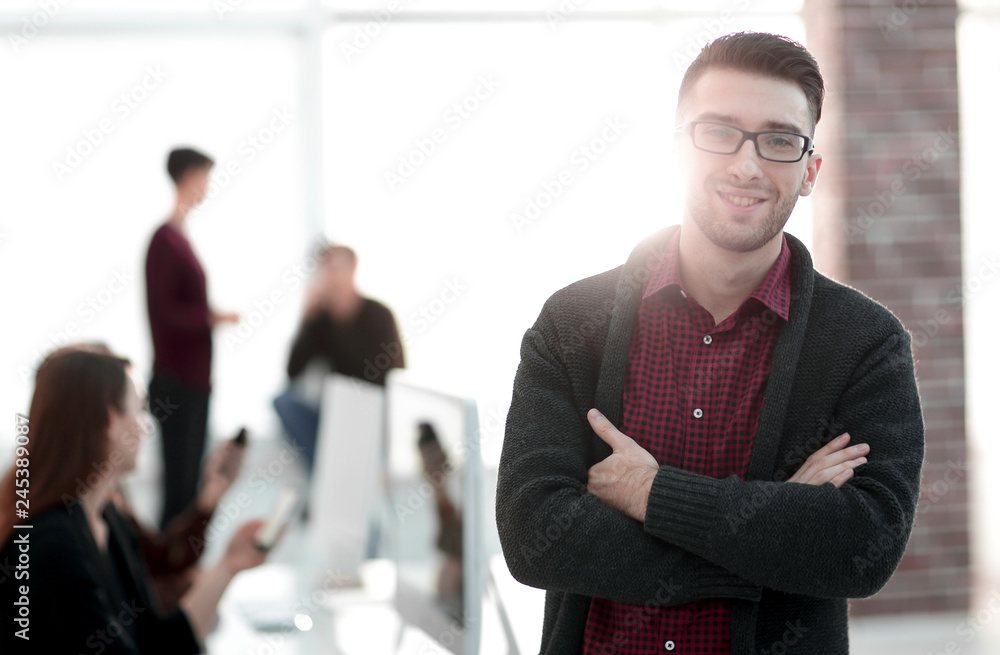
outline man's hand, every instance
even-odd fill
[[[795,482],[820,486],[827,482],[832,482],[838,489],[853,476],[853,469],[867,461],[865,456],[869,451],[869,446],[863,443],[847,448],[851,436],[847,432],[837,437],[810,456],[799,469],[787,482]]]
[[[612,454],[588,470],[588,490],[606,504],[641,522],[644,521],[649,493],[654,479],[659,469],[659,465],[653,456],[628,436],[622,433],[596,409],[588,411],[588,419],[596,434],[613,448]]]
[[[310,320],[316,317],[325,307],[329,293],[326,284],[325,279],[321,278],[313,282],[308,291],[305,300],[303,314],[304,320]]]

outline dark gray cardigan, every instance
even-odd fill
[[[915,517],[923,456],[923,426],[908,332],[883,305],[814,271],[807,249],[789,234],[793,283],[789,321],[781,328],[745,482],[734,476],[719,480],[663,465],[653,483],[644,525],[603,504],[586,490],[588,468],[611,451],[590,429],[585,413],[594,406],[621,427],[623,381],[632,328],[643,288],[676,228],[667,228],[640,243],[624,266],[572,284],[552,296],[523,340],[500,464],[496,512],[500,538],[509,569],[524,584],[547,589],[542,654],[579,654],[591,596],[645,606],[636,616],[636,630],[647,623],[654,608],[709,598],[731,598],[733,655],[769,652],[835,655],[848,653],[847,599],[873,595],[886,583],[902,557]],[[842,488],[785,482],[814,451],[844,430],[871,447],[868,460]]]

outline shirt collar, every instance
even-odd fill
[[[791,289],[790,266],[791,252],[786,238],[783,234],[781,250],[778,257],[765,277],[755,290],[750,294],[749,298],[755,298],[787,321],[789,312]],[[688,293],[681,281],[678,262],[679,245],[681,230],[677,229],[666,247],[665,256],[656,267],[650,278],[642,298],[644,300],[665,289],[671,288],[676,296],[688,297]]]
[[[776,313],[784,320],[788,321],[791,292],[791,280],[790,269],[791,253],[787,240],[783,234],[782,239],[782,246],[779,256],[763,280],[750,297],[755,298]]]

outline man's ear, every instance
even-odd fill
[[[807,166],[803,180],[799,192],[799,196],[807,196],[811,194],[814,188],[822,163],[822,155],[818,153],[808,154]]]

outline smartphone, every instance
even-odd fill
[[[291,520],[298,498],[298,492],[293,487],[285,487],[279,494],[265,523],[257,532],[254,538],[254,546],[263,551],[267,551],[272,548],[285,525]]]
[[[247,443],[247,429],[243,426],[238,433],[233,439],[234,444],[241,447],[245,447]]]

